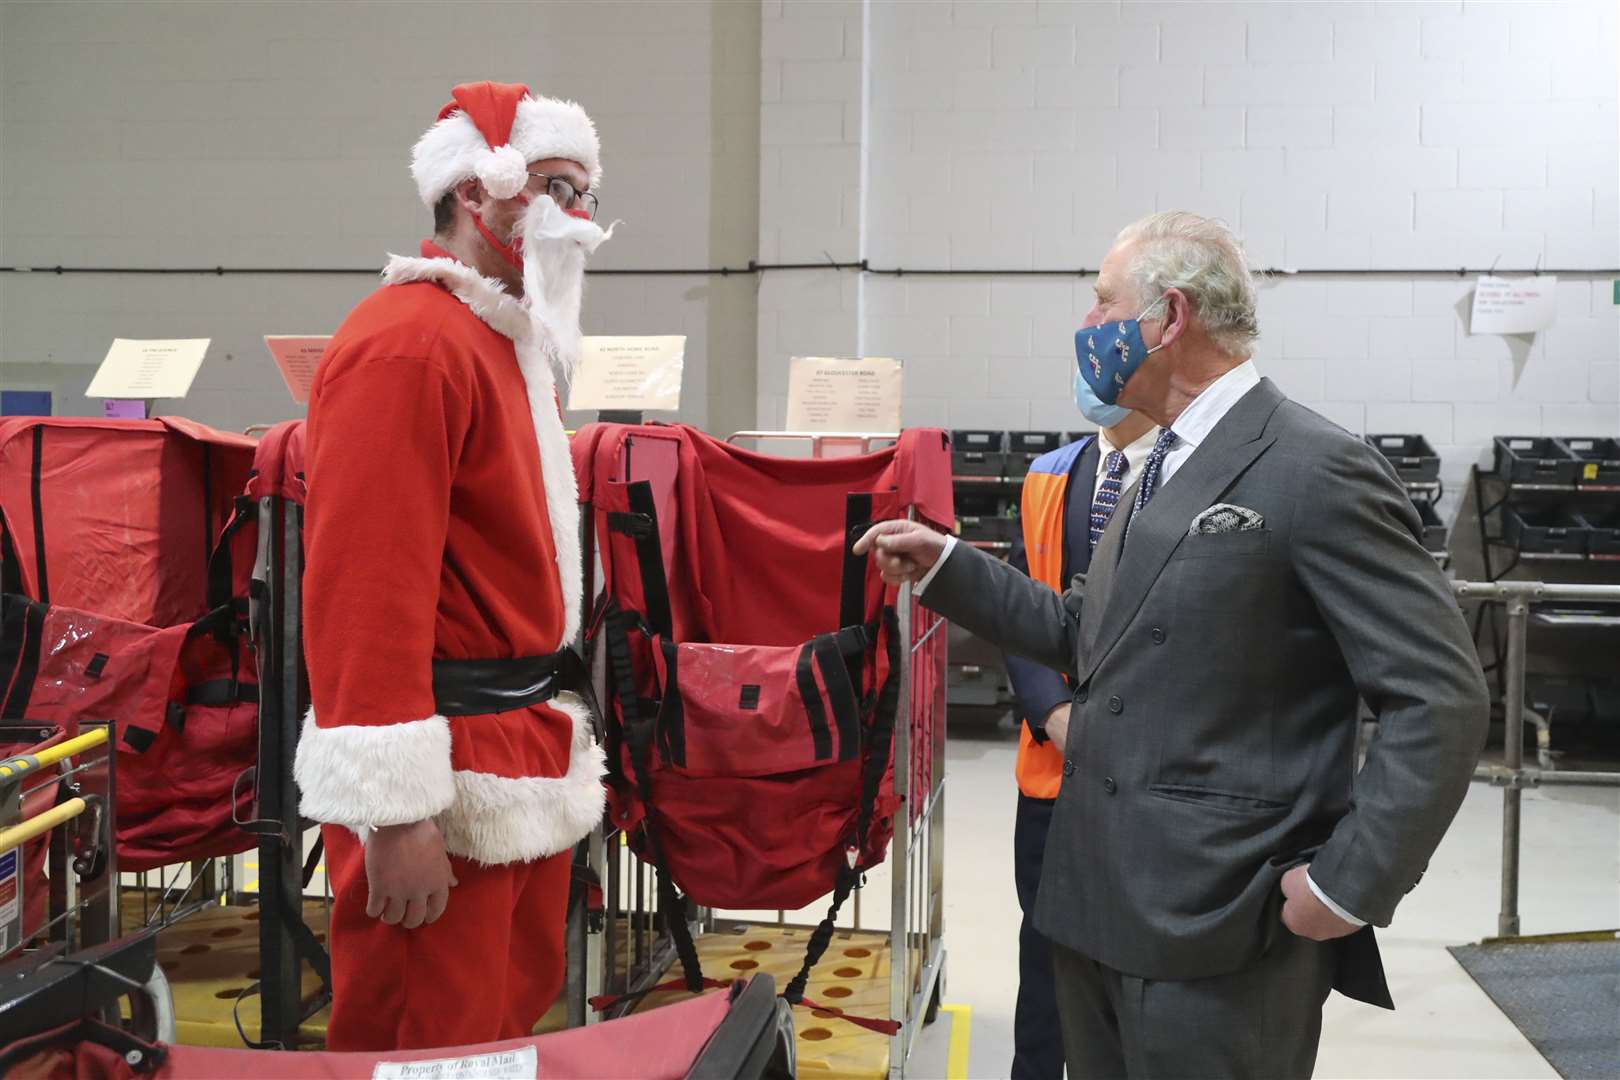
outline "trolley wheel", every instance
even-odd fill
[[[932,1025],[937,1019],[940,1010],[942,987],[941,981],[936,980],[930,1002],[925,1011],[923,1019],[924,1026]]]

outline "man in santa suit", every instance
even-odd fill
[[[295,761],[304,815],[322,823],[334,900],[330,933],[334,1001],[327,1039],[330,1049],[382,1051],[475,1043],[527,1035],[560,991],[571,849],[602,818],[604,761],[564,652],[580,628],[581,574],[577,492],[555,386],[577,358],[584,259],[607,235],[592,220],[600,168],[595,128],[579,105],[531,95],[521,84],[463,84],[413,150],[412,171],[421,199],[435,211],[435,234],[416,258],[390,257],[382,287],[356,306],[328,345],[310,403],[305,638],[313,702]]]

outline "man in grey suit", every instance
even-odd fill
[[[884,522],[862,538],[889,582],[913,581],[928,606],[992,642],[1070,675],[1076,693],[1036,911],[1036,926],[1053,944],[1061,1024],[1071,1077],[1307,1077],[1314,1067],[1324,1001],[1331,988],[1391,1008],[1371,925],[1387,926],[1400,899],[1415,886],[1465,794],[1488,722],[1488,697],[1475,650],[1444,579],[1419,542],[1420,520],[1388,464],[1360,440],[1285,397],[1247,358],[1257,331],[1255,287],[1239,243],[1221,223],[1175,212],[1148,217],[1123,231],[1099,271],[1096,303],[1076,341],[1081,372],[1103,400],[1143,412],[1165,429],[1136,484],[1122,496],[1085,573],[1061,596],[979,552],[913,523]],[[1354,772],[1358,695],[1381,722],[1363,768]]]

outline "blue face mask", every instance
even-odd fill
[[[1074,374],[1073,393],[1075,404],[1086,419],[1102,428],[1112,427],[1131,414],[1131,410],[1118,405],[1106,404],[1100,401],[1078,368]]]
[[[1075,335],[1075,346],[1080,375],[1103,404],[1113,405],[1127,382],[1151,354],[1163,346],[1146,347],[1140,332],[1140,322],[1166,299],[1162,295],[1135,319],[1112,321],[1078,330]]]

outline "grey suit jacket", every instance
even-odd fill
[[[1090,568],[1063,597],[966,545],[958,545],[925,592],[923,602],[978,635],[1074,677],[1075,709],[1034,918],[1046,936],[1119,971],[1150,979],[1191,979],[1236,971],[1253,963],[1280,932],[1280,878],[1288,867],[1309,861],[1312,878],[1336,903],[1370,923],[1387,926],[1400,899],[1416,884],[1464,796],[1487,729],[1488,697],[1476,651],[1442,574],[1419,542],[1420,520],[1389,465],[1374,450],[1262,381],[1238,402],[1141,512],[1121,550],[1129,496],[1099,542]],[[1262,530],[1188,536],[1193,517],[1221,501],[1263,514]],[[1353,763],[1358,693],[1378,716],[1381,729],[1358,776]],[[1377,962],[1369,930],[1358,937]]]

